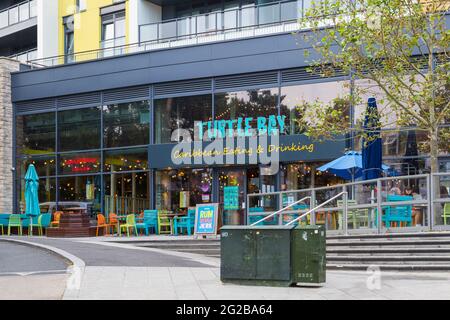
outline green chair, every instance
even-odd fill
[[[444,225],[447,225],[447,219],[450,218],[450,203],[446,203],[444,204],[444,208],[443,212],[442,217],[444,221]]]
[[[10,235],[11,227],[17,227],[19,232],[19,235],[22,235],[22,226],[21,219],[20,215],[16,214],[12,214],[9,216],[8,229],[8,236]]]
[[[348,216],[346,217],[350,218],[351,216],[351,221],[354,229],[360,228],[361,222],[367,223],[368,227],[369,223],[368,209],[349,209],[348,212]],[[357,204],[356,200],[347,200],[347,205],[350,206],[356,206]],[[342,213],[340,211],[339,220],[339,225],[342,226],[343,224],[343,210]],[[338,207],[343,207],[343,200],[338,200],[337,203]],[[348,224],[350,221],[350,219],[348,219]]]
[[[172,223],[170,219],[165,212],[158,211],[158,234],[172,234]]]
[[[126,228],[127,232],[127,236],[131,235],[129,233],[130,228],[134,229],[135,234],[136,236],[138,235],[135,216],[134,214],[130,214],[126,216],[126,223],[119,226],[119,235],[121,235],[121,232],[123,228]]]

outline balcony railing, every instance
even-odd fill
[[[36,4],[37,0],[29,0],[23,2],[7,8],[1,11],[0,12],[0,29],[22,22],[37,16]]]
[[[24,64],[31,60],[33,60],[37,58],[37,48],[22,52],[9,56],[9,58],[17,60],[22,63]]]
[[[222,34],[226,32],[240,31],[254,29],[263,26],[274,25],[290,21],[296,21],[301,13],[300,10],[303,1],[294,1],[281,1],[258,5],[249,5],[239,8],[180,18],[154,23],[139,26],[139,39],[141,43],[152,41],[164,42]]]

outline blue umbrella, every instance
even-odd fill
[[[32,218],[39,215],[40,213],[39,201],[38,196],[39,178],[37,174],[36,170],[33,164],[30,164],[27,171],[25,175],[25,197],[26,207],[25,214],[30,217],[31,235],[32,233]]]
[[[362,162],[362,156],[360,152],[354,151],[347,151],[345,155],[330,162],[316,169],[323,172],[327,171],[336,175],[346,180],[353,180],[358,178],[363,175]],[[391,168],[389,166],[382,164],[382,170],[386,172],[390,172]]]
[[[362,152],[362,174],[363,180],[377,179],[381,176],[382,170],[382,141],[380,135],[380,121],[376,102],[376,98],[369,98],[364,123],[364,129],[367,133],[362,141],[363,141]]]

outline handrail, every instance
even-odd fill
[[[25,0],[25,1],[18,3],[4,9],[0,10],[0,15],[6,13],[7,15],[7,22],[4,26],[0,26],[0,29],[2,29],[10,26],[30,19],[36,17],[36,12],[32,12],[32,6],[36,7],[36,0]],[[20,9],[22,6],[27,5],[28,9],[28,12],[26,16],[22,19],[21,20]],[[13,22],[10,21],[10,12],[15,9],[17,9],[17,21]]]
[[[347,195],[349,193],[346,191],[344,191],[340,193],[327,200],[321,204],[311,209],[305,213],[293,220],[286,224],[286,225],[290,225],[296,222],[311,213],[322,207],[330,202],[335,199],[343,195]],[[344,216],[346,216],[346,212],[345,212],[347,208],[347,200],[345,196],[344,201]]]
[[[253,226],[263,221],[268,219],[273,216],[279,214],[289,208],[299,203],[312,198],[309,196],[307,196],[303,198],[281,209],[265,217],[250,225],[251,226]]]

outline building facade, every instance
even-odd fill
[[[297,19],[309,2],[305,0],[291,1],[138,1],[86,0],[88,1],[58,1],[58,54],[45,56],[11,74],[13,111],[12,161],[14,165],[14,193],[11,202],[16,212],[24,207],[24,173],[30,162],[36,165],[40,179],[40,202],[62,206],[69,202],[89,202],[94,212],[127,214],[149,208],[178,212],[200,203],[219,202],[222,206],[229,192],[237,193],[238,201],[232,208],[223,210],[223,224],[246,224],[246,194],[284,190],[294,190],[343,183],[337,176],[315,170],[319,166],[342,155],[346,149],[358,149],[359,142],[343,137],[332,141],[316,142],[303,135],[298,120],[302,118],[296,107],[300,101],[329,101],[347,95],[353,84],[348,74],[326,79],[306,72],[308,64],[302,52],[309,47],[291,32],[298,29]],[[279,170],[273,171],[258,157],[254,162],[249,155],[250,138],[244,138],[244,157],[237,163],[237,152],[231,155],[228,163],[224,152],[222,164],[211,163],[194,153],[175,152],[180,138],[172,133],[182,129],[194,136],[197,122],[203,122],[205,126],[232,121],[236,127],[248,121],[249,126],[257,127],[260,118],[267,122],[280,120],[277,137],[281,148],[275,151],[281,163]],[[384,160],[403,175],[429,172],[428,156],[410,145],[419,144],[425,138],[413,128],[383,132]],[[449,170],[448,150],[442,150],[441,171]],[[351,114],[361,114],[366,105],[349,105]],[[208,142],[200,145],[201,151],[208,149]]]

